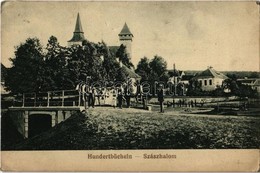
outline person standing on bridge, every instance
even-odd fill
[[[82,98],[84,107],[85,107],[86,110],[87,106],[87,85],[86,84],[82,84],[81,87]]]
[[[95,107],[95,103],[96,99],[95,99],[97,95],[97,91],[95,87],[93,87],[92,90],[92,105],[90,105],[94,108]]]
[[[95,101],[95,89],[96,88],[92,87],[89,89],[89,93],[88,102],[89,108],[91,105],[94,109]]]

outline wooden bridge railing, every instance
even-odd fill
[[[80,92],[76,90],[61,90],[59,91],[53,91],[34,93],[24,93],[20,98],[18,97],[16,103],[15,101],[14,106],[23,107],[42,107],[61,106],[81,106],[81,101],[82,97]]]

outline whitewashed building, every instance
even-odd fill
[[[214,90],[218,87],[222,86],[223,81],[226,79],[228,79],[228,77],[223,74],[219,72],[218,72],[211,67],[208,67],[207,69],[197,74],[193,79],[194,79],[200,82],[202,90],[205,91],[212,91]]]

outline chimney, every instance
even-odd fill
[[[175,70],[175,62],[173,65],[173,70]]]

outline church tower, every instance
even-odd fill
[[[75,30],[74,30],[72,39],[68,41],[68,46],[77,45],[82,45],[82,43],[85,39],[84,34],[82,27],[79,13],[78,12],[75,28]]]
[[[124,44],[122,45],[126,46],[126,50],[129,60],[131,60],[132,56],[132,51],[131,49],[132,45],[132,41],[133,35],[130,31],[126,23],[125,23],[121,31],[118,35],[119,36],[120,44]]]

